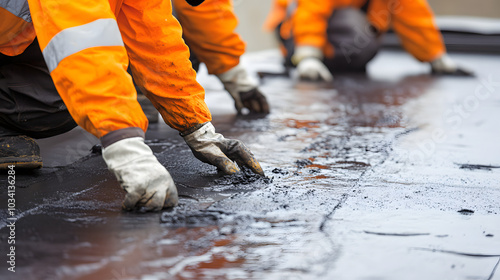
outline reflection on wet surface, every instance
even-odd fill
[[[163,124],[151,125],[147,135],[148,144],[171,173],[179,190],[180,202],[177,208],[159,213],[140,214],[119,211],[123,193],[98,154],[89,152],[63,166],[55,165],[49,169],[18,175],[16,195],[16,275],[3,269],[0,273],[2,279],[496,279],[500,250],[500,184],[500,153],[495,148],[500,141],[497,118],[500,113],[500,88],[476,110],[469,110],[456,130],[447,125],[447,110],[469,98],[482,79],[500,66],[497,57],[464,55],[457,59],[478,71],[478,79],[438,78],[425,74],[427,70],[401,53],[382,52],[370,67],[367,75],[336,75],[333,85],[298,83],[281,77],[264,79],[262,88],[272,105],[272,114],[264,118],[235,117],[231,98],[219,89],[210,76],[200,76],[201,83],[208,88],[207,102],[214,114],[214,126],[226,136],[244,140],[260,161],[267,177],[263,178],[244,173],[237,176],[222,176],[212,167],[196,160],[178,134]],[[263,67],[269,59],[276,60],[276,53],[263,53],[247,59],[249,67]],[[2,253],[7,247],[6,210],[2,202],[0,232]],[[57,142],[42,144],[45,154],[57,147]],[[6,190],[1,188],[1,199],[6,202]],[[446,137],[435,138],[436,131],[442,131]]]

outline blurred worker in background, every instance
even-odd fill
[[[432,72],[437,74],[472,75],[469,71],[462,69],[447,55],[441,34],[435,24],[433,14],[426,0],[276,0],[265,26],[269,30],[276,30],[282,43],[286,66],[295,66],[299,78],[303,79],[322,80],[329,81],[333,79],[332,73],[350,71],[364,71],[367,63],[375,56],[379,48],[379,40],[382,34],[392,28],[399,38],[404,49],[420,61],[430,63]]]
[[[42,166],[39,148],[33,138],[43,138],[63,133],[79,125],[100,139],[103,147],[102,155],[108,167],[115,175],[126,194],[123,207],[128,210],[139,207],[148,211],[174,206],[178,203],[177,189],[169,173],[158,161],[144,141],[144,137],[148,122],[136,99],[136,93],[130,76],[126,71],[129,64],[136,83],[159,111],[166,123],[179,132],[198,159],[216,166],[228,175],[240,171],[237,165],[250,167],[257,174],[263,174],[261,167],[244,144],[237,140],[226,139],[215,131],[211,122],[211,115],[204,101],[204,90],[195,80],[196,75],[189,60],[189,51],[181,37],[181,27],[173,16],[170,1],[157,0],[143,1],[124,0],[58,1],[43,0],[13,1],[0,0],[0,118],[0,167],[35,168]],[[193,5],[203,1],[187,0]]]

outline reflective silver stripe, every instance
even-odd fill
[[[98,19],[90,23],[65,29],[54,36],[43,51],[43,55],[49,70],[51,72],[57,67],[61,60],[71,55],[88,48],[106,46],[124,46],[118,26],[115,19]]]
[[[0,0],[0,7],[1,7],[5,9],[14,15],[28,22],[32,22],[31,17],[29,9],[28,2],[25,0]]]
[[[298,0],[297,2],[296,0],[289,3],[288,4],[286,11],[287,17],[288,18],[292,17],[295,12],[296,12],[298,5]]]

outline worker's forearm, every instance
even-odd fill
[[[205,92],[196,80],[196,73],[192,68],[189,58],[189,51],[181,37],[182,31],[179,23],[172,15],[170,1],[157,0],[143,1],[130,1],[130,5],[126,0],[117,19],[130,59],[132,72],[137,83],[159,111],[167,124],[176,130],[183,131],[195,125],[206,122],[211,120],[211,115],[204,101]]]
[[[327,42],[326,33],[328,24],[328,20],[332,13],[334,5],[333,1],[307,0],[298,0],[298,7],[294,15],[293,22],[293,27],[295,40],[295,44],[299,46],[304,45],[317,47],[323,49]]]

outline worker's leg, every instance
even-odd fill
[[[339,72],[364,71],[367,63],[375,56],[379,48],[379,44],[377,40],[375,32],[362,11],[356,8],[342,8],[334,11],[329,21],[327,33],[328,41],[334,46],[335,52],[333,58],[325,58],[324,62],[331,72]]]
[[[53,136],[70,130],[76,126],[55,88],[40,51],[36,39],[22,54],[14,57],[0,55],[0,167],[4,167],[10,164],[16,164],[16,166],[30,168],[41,167],[40,149],[32,138],[41,138]]]
[[[283,24],[287,24],[290,25],[286,22],[282,22],[276,27],[275,32],[280,42],[280,47],[282,52],[284,56],[284,66],[288,69],[294,67],[294,65],[292,62],[291,58],[293,55],[295,50],[295,46],[294,37],[290,34],[286,34],[289,36],[284,36],[283,31],[282,33]]]
[[[364,71],[367,63],[375,56],[379,48],[379,44],[377,40],[377,36],[371,25],[367,20],[365,13],[356,8],[343,8],[336,9],[330,18],[328,24],[327,34],[328,42],[334,47],[334,54],[331,58],[327,57],[323,62],[331,72],[341,72]],[[282,27],[288,24],[287,20],[276,27],[276,32],[281,43],[281,47],[285,57],[285,67],[294,67],[291,58],[295,50],[295,40],[293,36],[289,35],[290,32],[285,32],[289,27]]]
[[[58,93],[50,76],[39,48],[36,39],[26,50],[23,54],[13,57],[0,55],[0,126],[18,134],[23,134],[35,138],[41,138],[48,137],[63,133],[76,127],[76,123],[72,119]]]

